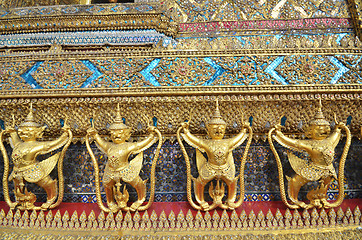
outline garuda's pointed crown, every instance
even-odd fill
[[[329,127],[330,123],[326,120],[325,120],[322,110],[322,106],[321,99],[319,99],[319,105],[316,113],[314,119],[313,119],[308,123],[311,125],[315,125],[319,126],[324,125],[328,125]]]
[[[129,128],[128,126],[123,123],[123,120],[120,113],[120,107],[118,102],[117,107],[116,117],[114,121],[110,126],[109,129],[110,130],[122,129]]]
[[[32,102],[30,105],[30,109],[29,113],[26,118],[24,122],[19,125],[19,127],[41,127],[41,125],[35,121],[34,112],[33,114]]]
[[[226,123],[222,118],[220,113],[219,108],[218,100],[216,100],[216,108],[214,113],[212,117],[208,123],[206,124],[209,125],[226,125]]]

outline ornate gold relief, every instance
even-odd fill
[[[92,72],[88,71],[87,72],[88,68],[83,65],[79,60],[70,60],[66,61],[45,61],[31,74],[34,79],[39,85],[40,87],[45,89],[57,87],[58,88],[66,88],[69,86],[73,86],[77,88],[81,87],[84,82],[92,75]]]
[[[27,33],[38,32],[40,28],[42,32],[77,31],[115,30],[146,29],[154,29],[167,35],[175,36],[177,33],[177,25],[171,22],[170,19],[160,13],[153,12],[151,13],[125,14],[86,15],[82,15],[70,16],[66,15],[52,16],[39,16],[35,17],[31,16],[5,19],[0,19],[0,33],[3,34]]]
[[[328,108],[324,113],[327,119],[333,119],[333,112],[337,113],[338,119],[345,122],[349,116],[352,120],[349,127],[353,136],[358,136],[360,132],[360,122],[362,122],[361,103],[362,91],[360,84],[348,84],[344,85],[311,85],[289,86],[247,86],[203,87],[153,87],[149,88],[89,89],[42,89],[3,91],[0,97],[1,106],[0,117],[7,124],[12,122],[11,114],[14,114],[16,124],[20,124],[23,119],[23,112],[27,111],[28,105],[31,101],[37,110],[36,120],[45,124],[50,128],[45,130],[45,137],[60,136],[59,119],[65,119],[65,113],[69,116],[71,128],[77,140],[84,141],[84,137],[89,126],[89,117],[95,116],[95,126],[103,136],[108,133],[106,126],[114,121],[114,104],[120,103],[121,112],[128,112],[126,119],[127,124],[134,129],[134,136],[146,135],[146,122],[138,117],[145,115],[149,118],[157,117],[157,128],[168,137],[175,134],[179,125],[187,119],[191,108],[196,108],[193,112],[193,120],[190,125],[190,130],[197,135],[205,135],[206,117],[213,113],[212,103],[218,98],[221,107],[227,116],[225,120],[227,124],[226,135],[231,135],[240,131],[241,119],[231,117],[239,115],[239,111],[243,109],[244,116],[251,121],[255,139],[267,140],[267,133],[273,125],[279,122],[280,116],[286,116],[287,119],[284,132],[305,138],[302,131],[309,121],[308,116],[313,116],[314,112],[310,105],[315,103],[316,99],[322,98]]]
[[[128,211],[145,210],[150,207],[154,199],[155,183],[155,170],[160,149],[162,145],[162,137],[160,131],[152,126],[148,125],[149,136],[143,140],[138,142],[125,142],[130,138],[132,129],[123,123],[120,113],[119,103],[115,120],[109,127],[111,135],[112,142],[106,141],[100,137],[93,125],[87,131],[86,141],[87,149],[94,165],[94,171],[95,177],[97,202],[102,211],[109,212],[117,212],[120,210]],[[146,180],[141,179],[139,175],[143,165],[143,151],[151,146],[157,141],[157,137],[159,142],[152,163],[150,180],[151,182],[150,199],[146,205],[142,205],[146,198]],[[108,156],[108,160],[103,177],[103,185],[105,189],[108,207],[105,207],[102,202],[99,178],[99,169],[97,161],[90,146],[89,140],[90,136],[94,139],[100,149]],[[126,206],[129,199],[129,195],[125,185],[121,185],[127,183],[137,190],[138,199],[130,207]],[[128,159],[131,154],[138,154],[135,158],[128,163]]]
[[[154,60],[154,58],[142,58],[135,61],[129,58],[124,58],[122,59],[99,59],[91,61],[104,75],[100,77],[100,80],[96,83],[91,84],[89,87],[136,87],[147,86],[151,87],[151,84],[140,74],[141,70],[142,70]],[[117,79],[117,81],[112,81],[113,79]]]
[[[243,115],[241,116],[242,120],[242,130],[235,137],[227,139],[223,139],[226,127],[226,123],[221,117],[219,109],[218,102],[216,102],[216,110],[212,117],[207,124],[207,131],[210,139],[201,139],[190,133],[189,128],[191,117],[188,122],[183,122],[177,133],[177,138],[183,152],[187,168],[187,198],[191,206],[198,210],[208,211],[218,207],[231,210],[240,207],[244,199],[244,167],[248,150],[250,146],[252,137],[252,129],[248,124],[244,124]],[[197,149],[196,162],[199,175],[196,179],[191,175],[190,162],[188,155],[180,137]],[[232,154],[232,150],[242,144],[247,138],[249,139],[246,145],[241,163],[239,177],[235,177],[236,172],[234,160]],[[211,205],[206,202],[204,196],[204,191],[205,187],[210,181],[209,194],[213,201]],[[236,193],[238,181],[240,181],[240,197],[236,202]],[[224,182],[227,186],[227,199],[225,203],[222,201],[225,193]],[[197,204],[193,201],[192,190],[192,181],[193,185],[194,193]],[[208,158],[207,160],[202,153],[206,154]],[[212,180],[216,180],[216,185],[213,184]]]
[[[2,0],[4,1],[0,1],[0,5],[5,8],[12,8],[27,7],[42,6],[61,5],[81,4],[85,4],[85,1],[89,1],[87,0],[39,0],[12,0]]]
[[[61,203],[64,194],[63,165],[63,161],[65,153],[71,142],[72,138],[72,133],[66,121],[62,129],[64,132],[58,139],[51,141],[37,141],[37,139],[42,137],[43,132],[45,128],[35,121],[32,106],[30,103],[30,111],[24,122],[20,124],[17,132],[15,129],[15,120],[13,115],[13,125],[6,128],[0,135],[0,147],[4,161],[3,185],[4,197],[6,202],[12,210],[15,208],[23,210],[44,210],[56,207]],[[36,196],[27,190],[25,183],[28,182],[35,183],[44,189],[47,195],[47,201],[40,206],[42,207],[35,206]],[[5,134],[10,134],[10,141],[13,147],[11,158],[14,165],[12,172],[9,177],[9,160],[3,143]],[[45,154],[60,148],[64,146],[61,152],[57,153],[43,161],[39,162],[35,158],[40,154]],[[14,203],[10,198],[9,193],[8,180],[14,182],[14,192],[16,200]],[[57,181],[52,179],[49,175],[58,163],[58,168],[59,188],[57,185]]]
[[[89,213],[74,211],[70,218],[68,211],[62,214],[59,210],[55,212],[49,211],[45,217],[44,211],[36,212],[4,211],[0,211],[0,226],[1,230],[0,237],[4,239],[37,239],[45,236],[57,239],[61,238],[74,239],[81,237],[85,239],[118,239],[121,230],[124,238],[134,238],[147,239],[152,235],[153,239],[175,238],[202,239],[220,239],[220,237],[238,239],[256,239],[260,238],[267,239],[301,239],[310,238],[351,239],[358,239],[361,234],[359,228],[361,213],[358,206],[352,211],[349,207],[343,212],[342,208],[319,211],[306,209],[302,212],[287,210],[282,214],[280,209],[270,209],[264,212],[261,210],[255,213],[252,209],[248,215],[244,210],[240,214],[233,210],[230,217],[225,210],[220,215],[216,210],[207,212],[203,215],[199,211],[195,216],[189,211],[177,211],[177,216],[172,210],[169,214],[144,211],[142,218],[137,211],[133,216],[128,212],[123,216],[121,211],[115,217],[113,213],[107,214],[100,212],[97,216],[93,211]]]
[[[280,190],[283,202],[290,208],[296,209],[300,207],[306,209],[315,207],[324,208],[338,207],[342,202],[344,198],[344,168],[347,155],[351,142],[351,135],[349,130],[344,123],[338,123],[335,116],[334,121],[336,126],[334,131],[330,135],[330,123],[324,117],[322,111],[322,106],[320,101],[320,105],[316,113],[315,118],[310,121],[306,135],[311,139],[305,140],[301,140],[287,137],[281,131],[281,125],[277,125],[268,132],[268,139],[278,164],[279,180]],[[285,147],[301,152],[306,152],[309,157],[297,155],[292,152],[288,152],[288,159],[292,167],[296,174],[292,177],[286,176],[288,183],[288,194],[292,204],[288,203],[285,194],[283,169],[280,158],[274,146],[272,139],[276,140],[280,144]],[[347,139],[344,148],[339,164],[339,173],[338,178],[333,165],[335,149],[342,135],[342,130],[346,132]],[[311,181],[319,181],[319,186],[315,189],[308,192],[307,197],[311,202],[308,204],[298,200],[298,194],[301,187]],[[339,192],[336,202],[329,203],[326,196],[328,188],[333,179],[338,179]]]

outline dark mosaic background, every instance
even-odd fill
[[[274,157],[267,142],[257,142],[253,141],[250,148],[245,168],[245,201],[267,201],[280,200],[277,166]],[[162,146],[156,171],[156,185],[155,202],[187,201],[186,194],[186,167],[180,147],[177,141],[173,142],[167,140]],[[65,193],[63,201],[68,202],[96,202],[93,169],[93,165],[87,152],[85,144],[77,143],[70,146],[66,154],[64,161]],[[346,198],[362,198],[362,186],[361,182],[362,166],[362,142],[357,139],[353,139],[346,163],[345,172],[345,178]],[[145,151],[144,158],[144,166],[141,172],[141,177],[146,180],[150,174],[151,163],[156,145]],[[277,145],[276,147],[281,157],[283,164],[285,173],[290,176],[293,172],[287,159],[286,153],[287,149]],[[107,158],[94,144],[92,148],[98,161],[102,177]],[[197,176],[195,161],[196,150],[186,145],[185,145],[190,157],[193,176]],[[45,192],[40,188],[34,184],[29,184],[28,189],[35,193],[40,201],[45,201]],[[246,145],[242,145],[233,152],[237,167],[237,172],[239,171],[240,161]],[[329,199],[333,199],[337,196],[338,188],[336,180],[331,186],[328,193]],[[315,182],[303,187],[300,194],[300,199],[305,199],[307,191],[316,185]],[[336,159],[339,159],[344,147],[343,141],[336,147]],[[136,194],[132,188],[128,187],[130,194],[130,201],[134,201]],[[3,160],[1,154],[0,159],[0,176],[2,180],[3,168]],[[6,145],[9,155],[11,152],[11,147]],[[55,178],[57,174],[55,169],[51,175]],[[338,160],[334,164],[338,172]],[[1,190],[0,200],[3,200],[3,195]],[[48,156],[41,156],[39,160],[46,158]],[[9,187],[13,189],[12,182]],[[148,192],[149,190],[149,180],[148,182]]]

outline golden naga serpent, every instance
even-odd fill
[[[156,132],[159,139],[159,143],[158,143],[151,167],[150,186],[150,197],[148,203],[145,205],[140,206],[137,210],[139,211],[143,211],[149,208],[153,202],[154,201],[155,185],[155,172],[158,159],[161,147],[162,147],[162,137],[161,132],[157,129],[155,129],[155,133]],[[102,201],[100,187],[100,183],[99,168],[98,163],[90,146],[89,139],[90,137],[88,133],[86,136],[86,146],[91,158],[94,168],[95,175],[96,195],[97,203],[101,210],[105,212],[110,212],[111,210],[104,205]],[[126,211],[130,209],[128,207],[121,209]],[[92,128],[93,126],[93,120],[92,122]]]
[[[346,141],[343,152],[341,156],[339,167],[338,181],[338,185],[339,189],[337,200],[329,205],[328,207],[332,208],[337,207],[341,204],[344,198],[344,171],[345,163],[348,152],[351,142],[351,134],[349,129],[344,125],[342,125],[342,127],[346,132]],[[276,129],[277,128],[272,128],[268,133],[268,140],[272,151],[275,157],[277,164],[278,170],[278,174],[280,189],[281,197],[283,202],[287,207],[293,209],[297,209],[301,207],[299,205],[293,204],[288,203],[286,196],[285,190],[284,179],[283,169],[280,158],[274,146],[272,139],[272,134]],[[338,124],[336,120],[335,118],[335,123]]]
[[[2,153],[4,162],[3,185],[3,189],[4,197],[5,201],[11,209],[16,207],[17,203],[18,202],[12,202],[10,198],[9,191],[8,183],[9,171],[9,164],[10,164],[8,156],[6,150],[4,146],[3,141],[4,135],[9,132],[5,130],[3,130],[0,135],[0,149]],[[63,166],[63,162],[65,154],[71,142],[73,135],[70,129],[68,130],[67,130],[69,139],[64,146],[59,156],[58,163],[58,169],[59,187],[58,185],[59,193],[56,202],[49,206],[50,209],[52,209],[58,206],[59,206],[63,199],[64,195],[64,185]]]
[[[67,150],[71,143],[72,137],[73,139],[73,134],[71,130],[69,129],[67,130],[69,139],[67,142],[64,146],[59,157],[58,164],[58,168],[59,188],[58,186],[59,192],[58,197],[56,202],[52,204],[49,208],[52,209],[58,206],[59,206],[63,199],[64,195],[64,185],[63,166],[63,162],[65,154]]]
[[[192,185],[191,187],[192,182],[191,182],[193,177],[191,174],[191,169],[189,157],[183,144],[181,140],[181,134],[182,127],[180,127],[177,131],[177,139],[179,143],[184,156],[187,169],[187,197],[188,201],[193,208],[197,210],[201,210],[202,208],[193,201],[192,196]],[[240,207],[243,202],[244,198],[245,189],[244,184],[244,172],[247,155],[251,144],[252,138],[252,134],[253,132],[251,127],[247,125],[247,127],[249,131],[249,135],[248,139],[242,159],[240,167],[239,179],[240,181],[240,197],[238,201],[234,203],[233,208],[237,208]],[[224,204],[220,204],[222,205],[217,205],[219,206],[223,209],[228,209],[229,207]],[[214,204],[213,204],[211,205],[209,210],[211,210],[218,206]],[[191,122],[193,108],[190,112],[189,123]]]
[[[8,185],[9,169],[9,159],[5,148],[3,142],[3,138],[6,132],[8,131],[2,130],[1,134],[0,135],[0,149],[2,153],[4,162],[3,182],[3,189],[4,197],[5,201],[11,209],[15,208],[15,207],[17,204],[17,202],[12,202],[10,198]]]

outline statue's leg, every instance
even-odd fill
[[[41,208],[44,209],[48,209],[54,202],[57,196],[57,181],[52,179],[50,176],[47,176],[38,182],[36,184],[41,187],[45,190],[47,195],[47,199],[46,203],[42,204]]]
[[[330,204],[327,200],[327,191],[329,187],[329,186],[333,180],[334,179],[333,176],[329,176],[322,179],[321,185],[319,190],[318,195],[320,197],[320,201],[321,201],[324,207],[328,208],[330,205]]]
[[[24,188],[25,186],[23,178],[13,178],[14,186],[14,190],[16,201],[19,205],[19,198],[23,193],[24,195]]]
[[[145,181],[142,180],[140,176],[137,176],[133,181],[129,182],[130,185],[135,188],[138,196],[138,200],[131,205],[130,210],[133,211],[137,210],[142,204],[145,200],[146,196],[146,186]]]
[[[109,209],[113,212],[114,212],[118,211],[118,207],[115,201],[114,196],[113,188],[116,182],[112,179],[109,182],[105,183],[104,182],[104,187],[106,195],[107,204]]]
[[[237,178],[236,178],[232,180],[228,180],[230,179],[223,178],[223,181],[227,184],[228,188],[228,194],[226,202],[227,205],[233,209],[234,207],[233,208],[236,198],[237,188],[236,190],[237,184]]]
[[[24,188],[25,186],[23,178],[13,178],[14,185],[15,189],[15,192],[24,193]]]
[[[204,189],[207,183],[206,179],[205,181],[200,175],[198,178],[194,180],[194,188],[196,201],[199,203],[203,210],[207,210],[209,209],[209,205],[204,199]]]
[[[298,200],[298,195],[301,187],[307,183],[308,181],[308,180],[299,175],[296,174],[295,176],[289,179],[288,180],[288,192],[290,200],[295,204],[303,208],[308,208],[308,206],[307,204],[303,202]]]

